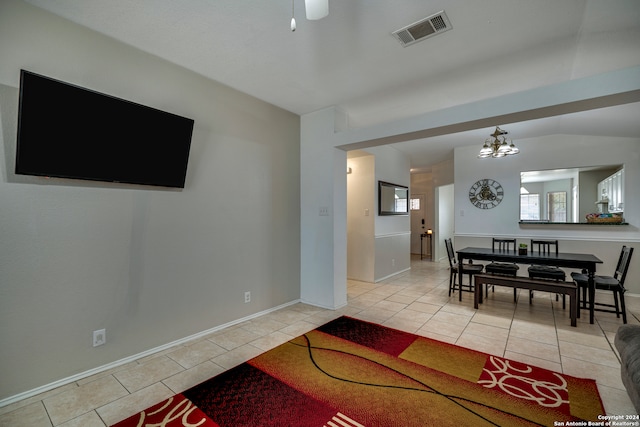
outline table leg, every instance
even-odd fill
[[[458,254],[458,258],[459,282],[459,288],[460,294],[462,291],[463,281],[463,277],[464,273],[463,270],[464,258],[462,255]]]
[[[479,305],[479,303],[482,297],[482,293],[481,289],[483,284],[479,284],[475,276],[474,278],[474,309],[478,309]],[[480,289],[480,292],[477,291]]]
[[[569,294],[570,300],[570,312],[571,326],[576,328],[577,324],[577,316],[579,312],[579,309],[577,301],[578,297],[579,289],[580,288],[576,287],[575,291]],[[564,299],[564,294],[563,297]]]
[[[595,267],[588,269],[588,286],[589,300],[589,304],[590,324],[594,324],[594,317],[595,295],[595,286],[594,279]]]

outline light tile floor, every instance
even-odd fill
[[[462,301],[458,302],[458,294],[448,296],[449,265],[413,258],[410,271],[376,284],[354,281],[348,281],[348,306],[338,311],[326,310],[303,304],[296,304],[220,331],[197,341],[176,347],[22,401],[0,408],[0,426],[15,427],[27,426],[100,427],[108,426],[135,413],[339,316],[347,315],[451,343],[576,376],[596,379],[607,414],[635,414],[634,409],[620,380],[620,363],[612,342],[617,328],[623,322],[612,314],[596,312],[596,322],[591,326],[584,311],[577,328],[571,328],[567,311],[549,294],[539,292],[535,294],[533,304],[528,303],[527,291],[520,291],[518,304],[513,304],[513,289],[497,287],[477,310],[473,309],[472,293],[463,292]],[[640,323],[640,298],[627,296],[629,323]],[[597,297],[603,299],[609,295],[604,294]]]

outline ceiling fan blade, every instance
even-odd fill
[[[305,0],[306,19],[311,20],[318,20],[327,16],[329,7],[328,0]]]

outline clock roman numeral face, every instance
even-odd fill
[[[472,204],[478,208],[483,209],[490,209],[496,206],[501,202],[504,195],[504,191],[501,185],[497,181],[490,179],[481,179],[472,185],[469,191],[469,199]]]

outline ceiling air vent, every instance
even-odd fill
[[[452,27],[446,14],[444,11],[440,11],[440,12],[425,18],[401,29],[395,31],[391,34],[399,40],[403,47],[406,47],[451,29]]]

